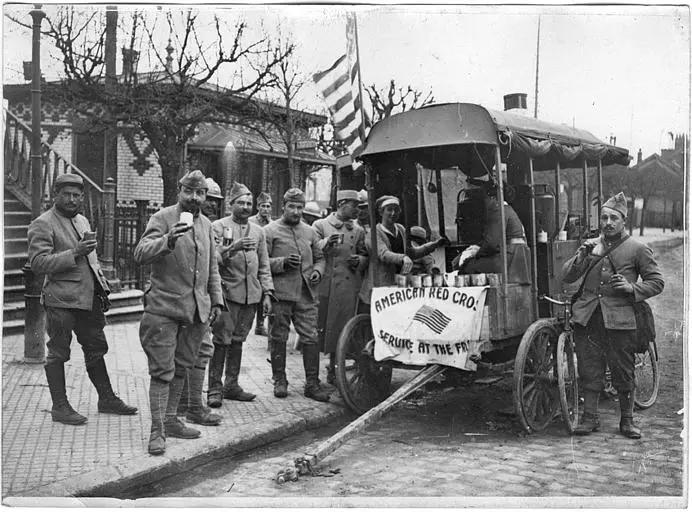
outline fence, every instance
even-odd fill
[[[134,250],[144,230],[151,215],[160,209],[159,205],[149,204],[149,200],[137,200],[132,202],[119,202],[115,209],[115,234],[114,265],[116,274],[120,280],[123,289],[145,289],[148,283],[150,272],[150,265],[137,265],[134,260]]]

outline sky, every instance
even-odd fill
[[[374,84],[384,89],[392,78],[401,86],[409,85],[422,92],[432,91],[436,102],[470,102],[494,109],[503,109],[503,94],[519,92],[528,93],[528,114],[534,113],[535,95],[537,30],[540,16],[540,50],[538,78],[538,118],[586,129],[605,142],[612,136],[635,157],[641,147],[644,157],[672,145],[669,133],[689,132],[690,112],[690,24],[688,7],[638,6],[568,6],[381,5],[369,6],[323,5],[299,6],[253,5],[216,7],[199,5],[195,8],[214,12],[232,21],[243,17],[254,31],[262,24],[269,33],[283,32],[297,43],[297,63],[306,76],[329,67],[345,50],[346,9],[357,12],[361,71],[364,86]],[[4,84],[21,82],[21,61],[31,59],[31,34],[5,19],[3,39]],[[314,111],[324,111],[324,105],[315,86],[309,82],[302,91],[299,106]],[[44,45],[42,56],[45,77],[58,76],[59,68]],[[11,8],[28,16],[29,6],[4,6],[6,12]],[[81,6],[85,9],[101,9],[105,7]],[[142,3],[137,7],[155,9]],[[49,14],[52,6],[43,6]],[[168,38],[165,29],[160,37]]]

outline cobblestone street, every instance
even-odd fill
[[[543,432],[525,436],[515,420],[502,413],[511,403],[511,383],[508,378],[497,384],[435,390],[405,401],[373,426],[341,447],[318,467],[318,475],[280,486],[273,481],[276,472],[339,429],[309,432],[231,460],[216,462],[187,474],[182,485],[179,477],[139,492],[136,497],[209,496],[236,498],[266,498],[266,504],[279,497],[287,500],[310,496],[323,498],[320,504],[364,503],[359,498],[376,496],[414,499],[410,504],[427,504],[435,501],[420,501],[419,497],[475,498],[507,497],[554,498],[549,504],[570,504],[570,497],[595,498],[618,497],[681,497],[683,493],[683,359],[681,326],[682,310],[682,279],[676,278],[682,261],[682,246],[661,256],[662,270],[668,278],[665,293],[651,301],[656,314],[662,383],[658,401],[649,409],[635,412],[635,419],[643,429],[643,439],[632,441],[618,433],[619,408],[616,401],[607,399],[600,403],[602,430],[587,437],[569,437],[558,419]],[[656,503],[683,503],[679,499],[666,502],[659,499]],[[328,497],[347,501],[323,501]]]

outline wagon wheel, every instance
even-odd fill
[[[553,418],[559,405],[559,399],[557,391],[557,367],[556,352],[558,335],[553,321],[549,319],[539,319],[530,326],[523,336],[515,359],[513,396],[515,411],[520,420],[522,425],[527,432],[541,431],[548,425]]]
[[[657,356],[654,344],[650,343],[646,352],[635,354],[635,385],[634,402],[637,407],[641,409],[645,409],[651,407],[656,401],[660,383],[660,375],[658,369]]]
[[[361,414],[378,404],[389,395],[392,373],[391,367],[377,363],[369,353],[365,351],[366,347],[374,338],[370,321],[370,316],[366,314],[360,314],[349,320],[342,330],[337,342],[335,367],[337,387],[349,408],[356,412]]]
[[[556,354],[557,356],[557,371],[559,396],[563,419],[568,432],[572,434],[578,423],[579,390],[578,385],[577,363],[575,355],[575,348],[573,336],[572,332],[564,332],[559,335]]]

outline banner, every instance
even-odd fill
[[[467,287],[463,288],[447,287],[410,288],[380,287],[372,289],[371,310],[371,320],[375,341],[374,357],[377,361],[392,360],[414,365],[440,364],[475,371],[475,364],[467,359],[479,345],[487,287]]]

